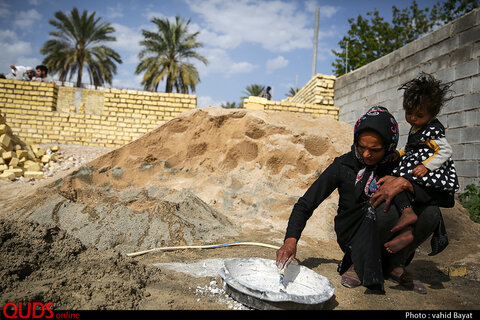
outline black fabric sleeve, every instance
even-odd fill
[[[292,210],[288,223],[285,238],[294,238],[299,239],[308,219],[310,218],[316,208],[337,188],[340,166],[340,162],[338,158],[328,167],[327,167],[317,179],[309,188],[303,196],[298,199]]]

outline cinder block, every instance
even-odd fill
[[[457,277],[463,277],[467,275],[467,270],[466,266],[450,266],[448,270],[450,272],[448,272],[450,277],[454,276]]]
[[[38,179],[43,178],[44,174],[42,171],[27,171],[25,172],[24,173],[24,177],[27,178],[33,178]]]
[[[34,161],[30,160],[26,160],[24,164],[24,167],[26,171],[32,172],[41,171],[42,167],[40,164]]]
[[[450,114],[445,118],[447,118],[447,122],[442,122],[449,128],[456,128],[464,126],[465,121],[466,117],[465,116],[465,112],[459,112],[461,113],[456,113]]]
[[[8,151],[12,150],[11,139],[11,138],[7,133],[0,135],[0,147]]]
[[[479,60],[475,59],[462,64],[455,66],[455,78],[456,80],[477,75],[479,72]]]
[[[2,158],[6,161],[9,161],[12,157],[13,152],[11,151],[6,151],[1,154]]]
[[[463,138],[462,140],[463,134],[463,129],[461,128],[453,128],[446,131],[446,137],[450,144],[456,144],[463,143]]]
[[[470,109],[471,108],[479,108],[480,106],[480,93],[478,92],[474,93],[466,94],[464,97],[464,103],[466,107],[466,108]],[[478,87],[477,90],[479,89]]]
[[[17,167],[19,163],[19,159],[17,156],[16,158],[16,154],[12,154],[15,155],[15,156],[12,156],[9,162],[8,161],[9,167]]]
[[[465,143],[480,142],[480,127],[478,126],[474,127],[469,127],[462,129],[464,130],[463,137],[463,142]]]
[[[480,32],[480,25],[478,25],[458,35],[458,45],[461,46],[471,45],[474,42],[478,41],[478,35]]]
[[[41,162],[45,164],[46,163],[50,162],[51,158],[51,155],[46,154],[41,157]]]
[[[0,174],[0,180],[11,181],[13,181],[16,177],[14,173],[7,170]]]
[[[4,172],[4,173],[7,172],[13,173],[15,176],[16,177],[21,177],[23,174],[23,170],[20,168],[12,168],[10,169],[9,169],[5,171]]]
[[[468,161],[456,160],[455,163],[456,170],[458,175],[461,176],[466,177],[470,177],[475,178],[473,177],[478,177],[478,161]]]

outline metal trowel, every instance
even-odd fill
[[[284,267],[280,270],[279,275],[280,273],[279,284],[279,288],[280,292],[286,292],[286,287],[284,281],[284,277],[285,267]]]

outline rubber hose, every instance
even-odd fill
[[[228,243],[212,245],[199,245],[195,246],[193,245],[187,246],[165,247],[155,248],[143,251],[131,253],[127,254],[127,256],[132,257],[141,255],[157,251],[168,251],[186,249],[209,249],[222,247],[240,245],[244,245],[261,246],[276,249],[278,250],[280,247],[268,244],[255,242],[231,242],[233,243]]]

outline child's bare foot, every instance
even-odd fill
[[[411,227],[407,227],[398,234],[395,238],[388,242],[383,245],[385,246],[387,251],[391,253],[395,253],[399,251],[404,248],[413,241],[413,236],[412,229]]]
[[[394,233],[401,230],[407,226],[413,224],[417,221],[418,218],[412,208],[405,208],[402,213],[397,223],[391,230],[392,233]]]

